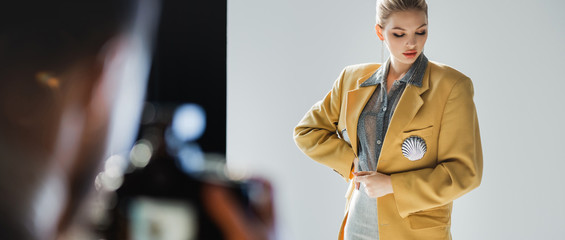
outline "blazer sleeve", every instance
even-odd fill
[[[349,181],[350,173],[355,155],[350,145],[336,134],[342,103],[344,101],[343,86],[344,77],[346,74],[346,69],[344,69],[334,84],[330,92],[320,101],[313,105],[294,129],[294,140],[297,146],[309,157],[318,162],[331,168],[338,173],[347,181]]]
[[[400,216],[405,217],[411,213],[444,205],[449,203],[480,185],[483,169],[481,144],[478,120],[473,99],[473,87],[470,78],[464,77],[455,83],[452,88],[443,111],[438,139],[438,164],[433,168],[428,168],[400,173],[391,174],[394,195]]]

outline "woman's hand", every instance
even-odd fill
[[[359,161],[357,157],[355,157],[353,163],[352,170],[353,170],[351,174],[354,176],[351,176],[350,174],[350,179],[353,179],[355,177],[354,173],[359,171],[359,165],[358,167]],[[360,184],[361,183],[357,182],[355,184],[356,189],[359,189]]]
[[[393,190],[390,176],[374,171],[361,171],[352,173],[355,175],[354,180],[358,183],[364,184],[366,193],[369,197],[376,198],[384,196],[388,194],[393,193]]]

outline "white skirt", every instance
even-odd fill
[[[376,198],[371,198],[365,193],[363,184],[361,184],[359,190],[354,190],[350,203],[348,216],[344,230],[344,240],[372,240],[379,239],[378,230],[378,226],[377,209]]]

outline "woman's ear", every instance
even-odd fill
[[[382,33],[382,28],[378,23],[377,25],[376,23],[375,28],[378,38],[382,41],[384,41],[384,37]]]

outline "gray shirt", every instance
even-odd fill
[[[402,79],[395,81],[387,94],[386,78],[390,65],[390,59],[370,77],[359,86],[364,87],[378,85],[361,113],[359,118],[357,135],[360,142],[358,150],[359,154],[359,171],[375,171],[383,143],[389,124],[399,100],[407,85],[410,84],[421,87],[424,74],[429,60],[421,53],[409,70]]]

